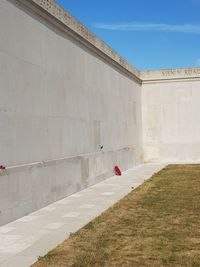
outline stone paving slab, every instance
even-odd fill
[[[163,168],[167,164],[146,164],[138,166],[123,173],[123,176],[114,176],[105,180],[82,191],[54,203],[31,214],[6,225],[0,227],[0,267],[28,267],[37,260],[38,256],[42,256],[69,237],[70,233],[74,233],[83,226],[96,217],[119,200],[132,191],[132,187],[136,188],[156,172]]]

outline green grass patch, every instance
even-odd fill
[[[96,219],[89,223],[51,252],[51,257],[44,257],[37,262],[33,267],[65,267],[69,266],[78,267],[90,267],[100,266],[110,267],[114,266],[159,267],[165,266],[188,267],[200,267],[200,165],[169,165],[113,206]]]

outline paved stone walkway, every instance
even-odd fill
[[[72,233],[76,231],[97,216],[131,191],[133,186],[135,188],[141,184],[153,174],[163,168],[166,164],[148,164],[138,166],[128,171],[124,172],[122,176],[114,176],[71,196],[56,202],[29,215],[19,219],[0,228],[0,267],[28,267],[37,260],[38,256],[44,255],[66,239]]]

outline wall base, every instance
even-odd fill
[[[122,171],[132,168],[136,163],[135,150],[132,148],[126,148],[115,151],[99,152],[75,157],[36,163],[13,167],[8,168],[0,173],[0,226],[26,215],[43,207],[51,203],[84,189],[91,185],[99,182],[113,175],[113,169],[115,165],[119,165]]]

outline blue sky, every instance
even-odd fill
[[[133,65],[141,70],[150,69],[161,69],[191,67],[200,67],[200,0],[55,0],[91,30],[96,33],[99,38],[103,40]]]

